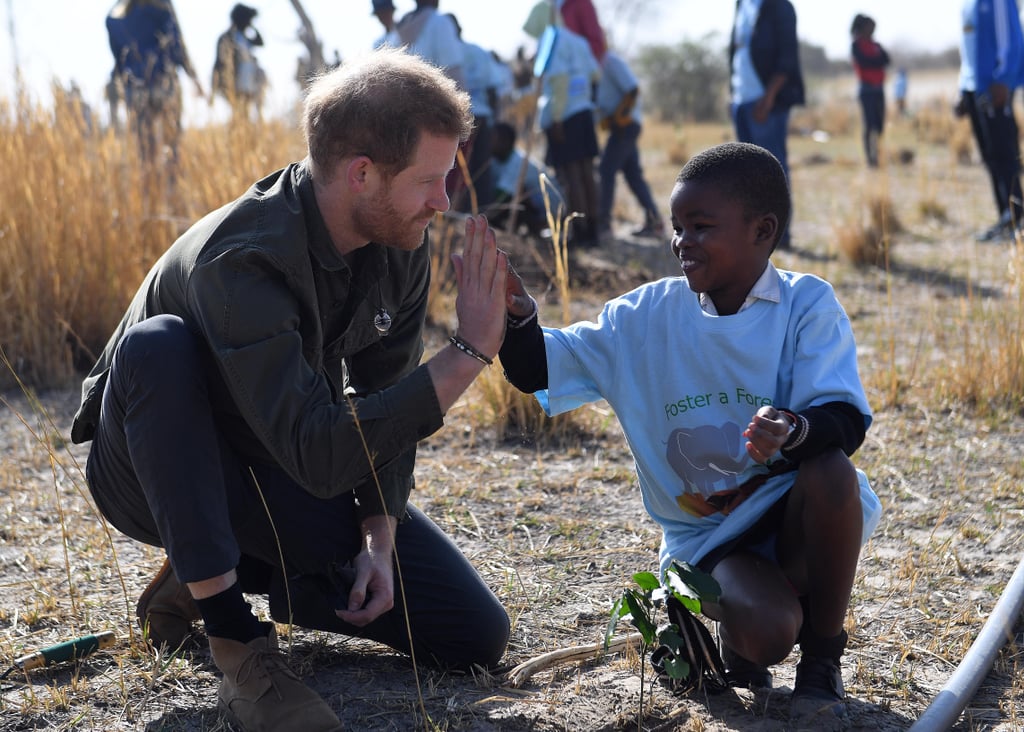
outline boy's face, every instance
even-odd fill
[[[742,204],[722,194],[716,185],[698,181],[676,183],[670,198],[671,220],[673,231],[671,245],[673,254],[678,258],[692,292],[708,294],[720,315],[735,314],[767,265],[778,226],[777,218],[772,214],[749,216]]]

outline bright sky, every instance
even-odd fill
[[[76,80],[88,102],[98,109],[104,108],[102,90],[113,64],[103,22],[114,0],[2,0],[0,11],[0,97],[10,98],[15,87],[15,58],[34,97],[46,100],[52,77],[64,83]],[[958,44],[962,0],[795,0],[800,38],[825,47],[830,57],[843,58],[849,52],[849,22],[858,11],[875,17],[877,24],[876,38],[891,50],[896,46],[940,51]],[[635,10],[641,3],[619,0],[595,0],[614,46],[628,55],[639,46],[654,43],[671,45],[687,39],[696,40],[710,32],[728,34],[735,5],[731,0],[643,0],[642,14]],[[305,51],[297,39],[299,20],[289,0],[246,0],[260,11],[254,22],[267,44],[256,54],[271,78],[270,109],[282,109],[299,95],[294,76],[297,60]],[[535,0],[440,0],[440,9],[458,16],[465,38],[509,58],[520,44],[532,53],[533,41],[520,30]],[[367,0],[301,0],[321,40],[328,60],[338,51],[343,59],[366,51],[382,32]],[[227,28],[234,0],[176,0],[175,4],[188,50],[204,86],[208,90],[217,36]],[[199,123],[212,112],[192,99],[186,106],[186,119]],[[394,0],[399,16],[415,7],[415,0]],[[627,8],[633,19],[611,12],[614,7]]]

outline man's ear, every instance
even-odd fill
[[[369,157],[363,155],[351,159],[345,167],[344,172],[347,187],[353,190],[365,190],[368,186],[372,185],[379,172]]]
[[[770,248],[774,243],[779,233],[779,222],[777,216],[773,213],[767,213],[760,216],[757,221],[756,228],[756,238],[757,244],[767,244]]]

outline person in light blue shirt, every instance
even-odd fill
[[[454,191],[453,209],[465,212],[484,211],[494,200],[494,180],[490,165],[492,142],[492,127],[498,100],[498,87],[502,82],[497,64],[491,53],[482,47],[463,38],[462,28],[455,15],[448,12],[447,16],[455,27],[463,54],[462,66],[466,89],[470,96],[474,123],[474,133],[463,147],[463,151],[475,195],[476,209],[471,205],[473,198],[460,174],[460,184]]]
[[[601,78],[597,88],[596,105],[601,127],[609,132],[599,164],[600,189],[599,224],[603,236],[611,233],[612,213],[617,175],[621,170],[629,188],[644,212],[644,225],[632,234],[636,236],[659,238],[665,236],[665,227],[642,169],[638,140],[642,129],[642,116],[638,80],[624,59],[615,52],[607,50],[601,63]]]
[[[543,1],[535,5],[523,28],[526,33],[544,43],[553,38],[546,64],[534,71],[543,77],[543,89],[538,103],[540,127],[544,130],[547,144],[545,163],[555,169],[559,182],[567,197],[569,212],[582,214],[571,222],[570,241],[573,246],[590,247],[598,245],[599,203],[594,165],[599,149],[593,113],[592,89],[600,76],[600,68],[585,38],[561,26],[561,17],[549,2]]]
[[[494,126],[491,163],[495,184],[495,204],[487,213],[489,221],[496,229],[505,228],[510,216],[511,209],[517,199],[516,193],[519,188],[516,230],[521,223],[534,236],[542,236],[549,227],[547,211],[549,205],[553,215],[557,216],[560,208],[564,211],[564,201],[553,176],[544,171],[533,159],[526,159],[524,168],[524,155],[516,146],[517,134],[514,126],[507,122],[498,122]],[[542,174],[547,180],[542,183]]]
[[[394,15],[396,9],[391,0],[372,0],[372,14],[378,19],[384,31],[383,35],[376,40],[373,45],[374,50],[384,47],[399,47],[401,44],[398,34]]]
[[[440,68],[462,89],[466,89],[463,64],[463,53],[455,25],[451,19],[438,11],[439,0],[416,0],[416,9],[402,17],[397,26],[398,46],[408,46],[407,50]]]
[[[1013,110],[1013,99],[1016,88],[1024,84],[1024,39],[1016,0],[965,0],[961,12],[962,29],[960,54],[961,62],[959,81],[960,94],[954,111],[959,116],[968,116],[983,161],[990,176],[998,217],[994,224],[976,235],[977,241],[1010,241],[1022,226],[1022,199],[1019,133]]]
[[[802,647],[790,709],[802,728],[827,729],[846,713],[840,661],[848,639],[844,627],[860,549],[880,518],[880,501],[849,458],[861,444],[873,418],[858,373],[856,347],[850,322],[829,283],[813,275],[777,270],[769,261],[790,216],[791,204],[786,174],[777,159],[761,146],[733,141],[695,155],[682,169],[671,195],[672,247],[683,274],[649,283],[606,303],[598,318],[558,329],[539,326],[536,304],[516,277],[510,278],[507,302],[509,318],[500,356],[508,380],[520,390],[533,394],[549,416],[603,399],[613,408],[632,452],[645,508],[664,530],[659,562],[663,573],[675,559],[712,573],[723,589],[719,603],[704,605],[705,614],[719,622],[728,679],[735,686],[771,687],[770,665],[784,660],[797,642]]]

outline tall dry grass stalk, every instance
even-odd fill
[[[177,177],[170,178],[166,158],[147,164],[141,160],[133,136],[103,128],[71,97],[55,86],[53,107],[48,109],[23,99],[13,106],[0,101],[0,168],[11,172],[0,181],[0,200],[5,201],[0,220],[0,288],[4,306],[0,310],[0,346],[21,378],[38,389],[67,384],[76,367],[87,367],[102,347],[148,268],[193,220],[241,194],[250,183],[302,154],[302,137],[279,122],[187,129],[183,138]],[[13,386],[10,374],[2,373],[0,386]]]

